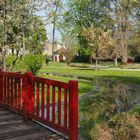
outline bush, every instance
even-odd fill
[[[13,62],[15,58],[15,57],[11,55],[7,57],[9,58],[6,59],[6,63],[8,67],[12,67],[13,63]]]
[[[46,65],[47,64],[48,65],[51,60],[51,57],[47,55],[44,55]]]
[[[75,56],[76,56],[77,50],[75,47],[69,47],[68,49],[67,47],[66,54],[66,61],[67,65],[71,65],[70,64]]]
[[[37,55],[29,54],[27,55],[23,58],[23,59],[25,67],[27,71],[30,71],[34,74],[32,75],[36,75],[38,71],[39,71],[42,66],[44,59],[43,55]]]

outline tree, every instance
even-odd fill
[[[39,11],[40,11],[40,8],[39,7],[41,7],[41,9],[43,9],[44,16],[41,18],[44,20],[44,24],[48,26],[49,24],[50,28],[51,30],[52,28],[52,35],[51,33],[52,39],[51,38],[52,46],[52,59],[54,62],[54,52],[56,40],[56,31],[58,31],[59,30],[61,18],[63,17],[63,4],[62,0],[51,0],[45,1],[47,0],[41,0],[41,1],[39,0],[39,2],[37,2],[42,4],[39,4],[39,6],[37,6]]]
[[[38,54],[42,54],[43,48],[45,43],[47,39],[46,30],[44,25],[42,21],[39,17],[35,16],[30,16],[30,21],[28,23],[28,31],[26,31],[25,40],[25,47],[26,45],[25,49],[29,51],[31,53]]]
[[[92,54],[92,56],[96,61],[96,71],[98,68],[98,60],[102,58],[104,59],[105,58],[109,58],[113,52],[115,47],[115,42],[112,37],[111,31],[105,31],[98,27],[94,27],[92,24],[91,27],[87,28],[84,28],[82,34],[81,34],[87,41],[87,42]]]
[[[12,50],[12,47],[16,45],[13,45],[13,44],[21,42],[20,40],[20,36],[22,36],[16,32],[17,30],[15,29],[19,28],[19,24],[22,20],[22,16],[23,18],[25,14],[28,13],[29,9],[29,7],[28,7],[30,2],[27,0],[26,1],[20,0],[3,0],[1,1],[0,2],[0,11],[1,19],[0,21],[3,28],[3,29],[1,33],[2,38],[1,39],[1,46],[3,51],[2,55],[3,59],[3,69],[6,70],[6,57],[8,52],[7,52],[10,47],[11,47]],[[17,49],[17,55],[19,50],[20,49]],[[13,50],[12,52],[14,52]]]
[[[41,50],[44,44],[43,44],[46,40],[46,32],[45,27],[44,27],[42,22],[38,17],[33,15],[32,11],[33,7],[32,1],[28,0],[2,0],[4,1],[0,2],[0,9],[1,19],[0,21],[2,26],[1,28],[2,32],[0,32],[0,36],[1,46],[3,49],[3,62],[4,70],[6,70],[6,60],[7,54],[11,48],[11,52],[13,56],[13,61],[12,70],[15,65],[18,59],[24,55],[26,50],[28,49],[31,53],[31,51],[35,53],[39,53],[43,50]],[[3,26],[3,30],[2,28]]]
[[[137,31],[128,41],[129,54],[134,57],[140,55],[140,31]]]
[[[121,57],[123,63],[127,64],[128,52],[128,41],[130,37],[133,37],[134,33],[137,29],[137,22],[140,18],[140,2],[137,0],[107,0],[109,1],[101,0],[84,0],[80,1],[75,0],[67,1],[69,2],[67,3],[68,9],[65,13],[64,22],[64,30],[65,32],[73,34],[74,37],[74,34],[76,38],[78,38],[80,45],[80,50],[83,50],[84,53],[90,52],[89,48],[87,47],[87,43],[83,37],[81,35],[82,29],[90,27],[91,24],[104,30],[105,31],[109,30],[108,29],[113,31],[113,36],[117,43],[117,49],[115,50],[119,50],[118,52],[114,52],[115,58],[117,61],[117,57]]]
[[[109,14],[110,10],[110,3],[109,1],[101,0],[84,0],[80,1],[74,0],[69,0],[67,6],[68,7],[66,12],[65,13],[63,24],[63,31],[64,31],[66,35],[68,35],[75,40],[76,37],[80,45],[79,50],[79,55],[89,55],[91,56],[93,54],[88,54],[91,52],[89,48],[88,46],[87,48],[87,43],[84,37],[82,36],[81,35],[83,28],[87,28],[90,27],[91,23],[94,27],[99,27],[103,29],[104,30],[111,29],[113,26],[113,21]],[[90,61],[92,62],[91,59],[90,57]]]
[[[128,41],[131,36],[132,33],[135,27],[137,19],[137,13],[140,11],[139,6],[140,2],[139,2],[136,0],[121,0],[123,1],[117,0],[112,0],[112,12],[113,10],[112,16],[113,14],[112,18],[114,21],[114,32],[116,32],[116,40],[118,40],[119,50],[120,48],[120,54],[122,58],[122,63],[126,64],[127,63],[128,53]]]

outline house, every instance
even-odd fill
[[[56,50],[55,53],[54,58],[55,56],[54,60],[58,62],[62,62],[66,60],[66,48],[62,46],[61,48]]]
[[[59,43],[55,42],[54,49],[54,60],[58,62],[63,61],[65,61],[66,57],[65,55],[66,53],[66,49],[63,43]],[[45,44],[43,51],[44,56],[45,55],[49,55],[47,56],[52,57],[52,42],[47,41]]]

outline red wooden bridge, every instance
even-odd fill
[[[37,77],[32,75],[32,73],[18,74],[19,73],[4,72],[0,70],[0,140],[57,140],[61,139],[78,140],[78,85],[77,81],[70,81],[67,83]]]

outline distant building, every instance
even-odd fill
[[[56,50],[55,53],[54,58],[55,56],[54,60],[58,62],[62,62],[66,60],[66,48],[62,46],[61,48]]]
[[[53,59],[58,62],[61,61],[65,61],[66,57],[65,55],[66,49],[64,45],[65,44],[56,43],[55,41],[54,50],[55,57],[54,55],[55,58]],[[48,41],[49,42],[46,42],[44,47],[43,54],[45,55],[46,54],[51,57],[52,57],[52,43]]]

